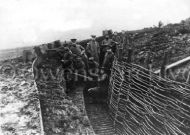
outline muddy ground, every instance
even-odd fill
[[[0,135],[41,135],[40,120],[40,108],[38,91],[35,85],[36,85],[34,81],[31,67],[32,63],[24,63],[21,58],[15,58],[17,59],[12,59],[0,62],[0,111]],[[65,123],[69,129],[65,129],[66,133],[62,134],[78,134],[80,129],[80,132],[89,134],[85,131],[90,130],[90,134],[94,131],[89,126],[89,122],[87,117],[84,112],[84,107],[82,102],[82,94],[74,95],[77,93],[71,93],[67,99],[71,104],[69,108],[74,107],[78,110],[78,115],[81,122],[77,122],[72,119],[72,115],[68,116],[68,120]],[[71,131],[70,129],[73,125],[73,122],[76,128]],[[67,106],[67,104],[64,105]]]
[[[0,134],[3,135],[39,135],[40,133],[40,129],[39,108],[39,103],[38,99],[37,90],[35,89],[31,68],[31,63],[24,64],[22,61],[14,60],[10,60],[5,62],[1,62],[1,66],[9,64],[9,66],[6,66],[1,70],[0,79],[0,106],[1,110],[0,115],[0,127],[1,125]],[[15,76],[14,78],[14,74],[15,72]],[[11,64],[12,67],[10,67]]]

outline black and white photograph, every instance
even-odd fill
[[[0,0],[0,135],[190,135],[190,0]]]

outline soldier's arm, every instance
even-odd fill
[[[79,45],[81,50],[85,50],[83,46],[81,45]]]
[[[84,46],[83,48],[80,44],[81,54],[84,54],[85,51]]]
[[[82,51],[85,50],[83,46],[80,45],[80,48]]]

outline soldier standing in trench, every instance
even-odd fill
[[[92,38],[90,42],[89,41],[86,48],[86,52],[89,57],[93,57],[94,61],[96,61],[98,64],[99,62],[100,48],[98,42],[96,40],[96,36],[94,35],[91,36]]]
[[[77,39],[71,39],[71,43],[69,47],[69,48],[74,56],[74,64],[75,62],[74,67],[75,68],[79,70],[79,72],[83,72],[81,73],[86,75],[86,72],[87,70],[88,72],[88,59],[85,53],[85,51],[84,47],[83,47],[80,45],[76,43]],[[84,70],[86,69],[86,71]]]
[[[84,54],[85,50],[82,46],[76,43],[77,39],[71,39],[71,43],[69,47],[69,48],[74,56],[75,58],[82,58],[82,55]],[[80,61],[80,63],[84,63],[82,61],[82,59]]]
[[[113,41],[119,43],[123,42],[122,41],[122,40],[118,33],[116,32],[114,32],[112,38]]]
[[[104,58],[107,51],[107,50],[111,48],[112,41],[113,40],[109,38],[109,35],[106,35],[106,37],[102,42],[101,46],[100,59],[100,65],[102,65],[102,63],[105,58]]]
[[[112,51],[115,55],[117,52],[117,51],[120,47],[120,45],[122,41],[121,37],[119,36],[117,32],[114,32],[113,36],[112,37],[112,43],[113,43],[112,47]]]

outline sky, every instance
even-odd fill
[[[0,49],[15,48],[15,47],[28,46],[36,45],[54,41],[55,40],[62,40],[60,41],[68,40],[71,38],[83,39],[90,38],[90,34],[102,35],[102,30],[108,29],[112,29],[113,31],[130,30],[141,29],[145,27],[152,27],[153,25],[157,25],[159,21],[162,21],[164,24],[180,22],[182,20],[190,17],[190,0],[0,0]]]

